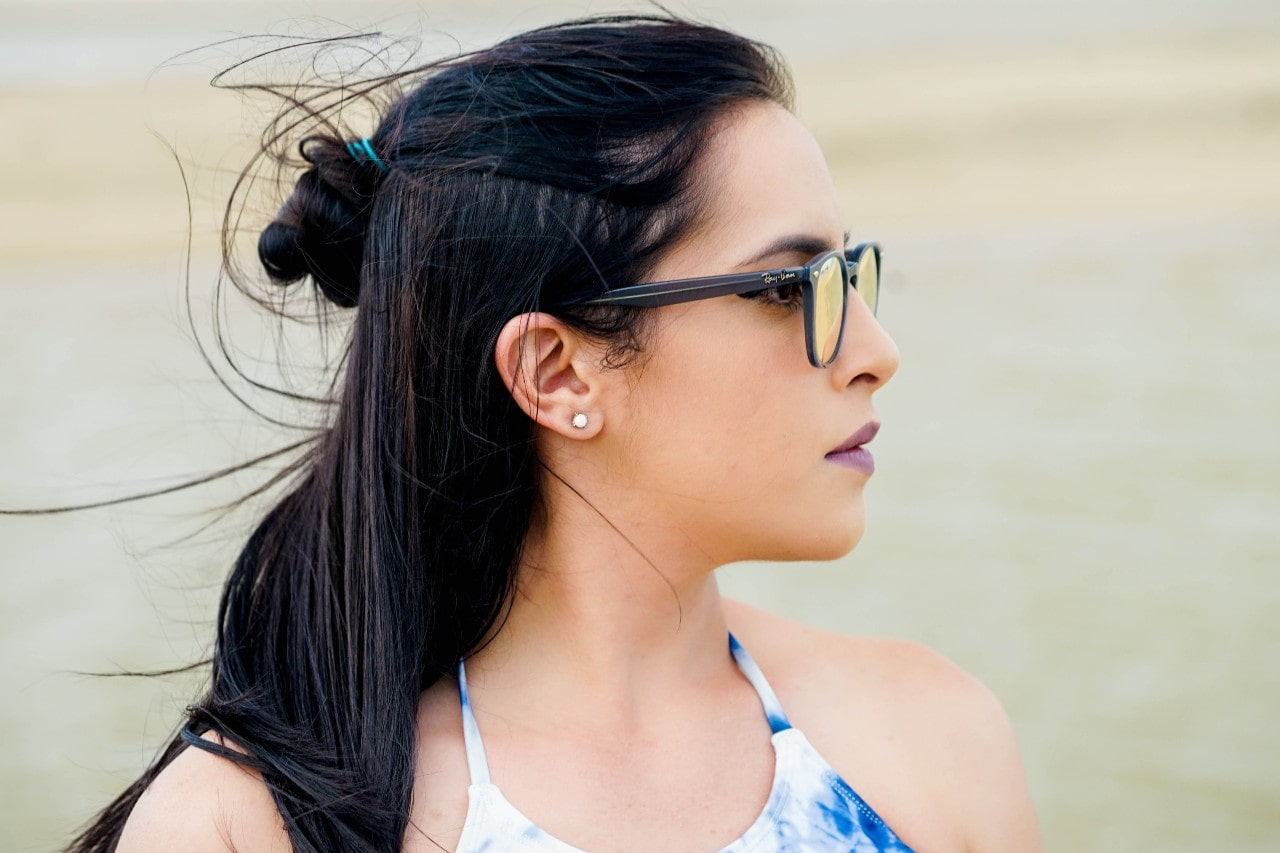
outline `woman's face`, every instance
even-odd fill
[[[898,350],[859,297],[851,293],[841,353],[827,369],[813,368],[806,355],[803,312],[774,303],[732,295],[655,309],[654,337],[628,379],[628,391],[616,410],[603,412],[606,424],[619,428],[620,440],[610,443],[608,465],[645,507],[646,518],[668,527],[718,564],[740,560],[834,559],[852,550],[864,529],[863,489],[870,475],[830,461],[826,455],[875,418],[872,396],[898,369]],[[708,195],[704,223],[661,261],[650,278],[663,280],[802,265],[820,251],[845,247],[845,228],[832,179],[816,141],[794,116],[777,105],[753,103],[732,112],[714,137],[703,172]]]

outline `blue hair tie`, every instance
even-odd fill
[[[370,162],[381,172],[385,173],[389,171],[389,167],[380,159],[372,147],[368,138],[364,138],[347,143],[346,148],[350,155],[359,163]]]

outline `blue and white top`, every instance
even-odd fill
[[[767,804],[747,832],[718,853],[746,853],[750,851],[778,851],[782,853],[816,853],[824,850],[845,853],[912,853],[870,806],[822,758],[799,730],[792,727],[761,670],[731,634],[728,642],[735,661],[758,694],[773,733],[775,772]],[[469,698],[464,664],[459,661],[458,674],[464,736],[470,774],[469,806],[456,853],[484,853],[494,851],[516,851],[520,853],[585,853],[543,831],[505,799],[498,787],[491,782],[483,745]]]

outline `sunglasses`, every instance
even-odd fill
[[[802,292],[808,360],[816,368],[828,367],[839,355],[848,307],[848,292],[851,284],[874,315],[878,304],[881,249],[876,242],[865,242],[847,250],[822,252],[803,266],[762,272],[752,272],[645,283],[622,287],[586,301],[581,304],[656,307],[734,294],[749,297],[771,289],[783,290],[798,286]]]

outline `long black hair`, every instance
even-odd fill
[[[488,48],[386,75],[358,86],[291,97],[269,129],[257,158],[304,168],[276,217],[260,234],[257,255],[270,281],[283,286],[309,279],[331,303],[355,310],[331,417],[290,470],[284,497],[262,518],[235,563],[220,600],[209,690],[153,765],[93,821],[70,850],[111,850],[143,789],[189,745],[217,753],[262,773],[296,851],[393,851],[403,845],[411,794],[419,695],[482,643],[504,616],[527,530],[539,519],[539,471],[531,426],[496,371],[493,349],[503,323],[525,311],[548,311],[607,346],[610,366],[619,367],[644,352],[644,309],[574,306],[575,301],[642,279],[661,254],[696,224],[706,187],[698,181],[698,161],[718,120],[737,103],[766,100],[790,107],[790,78],[772,49],[720,29],[663,15],[596,17],[533,30]],[[383,95],[377,127],[360,147],[333,120],[350,98]],[[238,213],[224,227],[224,270],[242,283],[232,255]],[[212,730],[233,750],[201,736]]]

